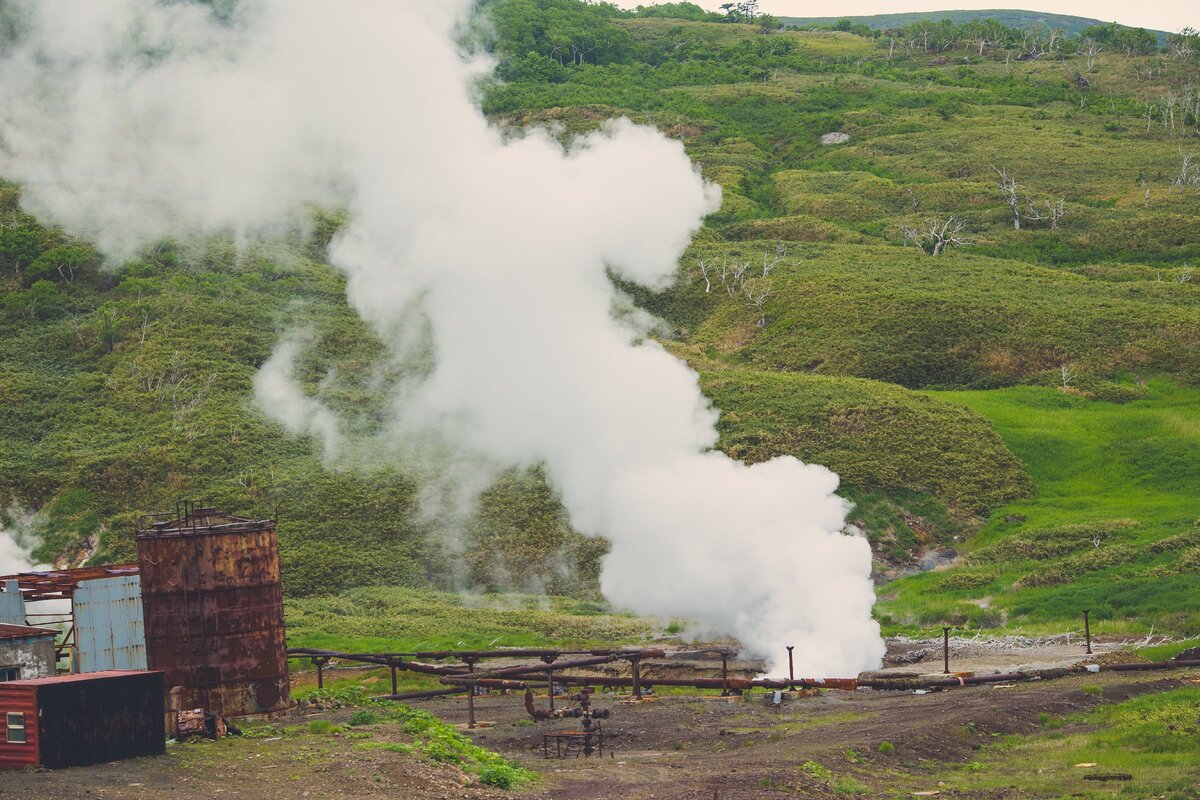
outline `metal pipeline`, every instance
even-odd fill
[[[288,649],[287,653],[292,656],[307,656],[311,655],[334,656],[358,660],[383,660],[405,658],[440,660],[455,658],[463,661],[505,658],[537,658],[553,660],[563,656],[574,655],[584,656],[633,655],[643,654],[648,651],[635,648],[567,649],[539,648],[480,650],[451,650],[353,654],[318,649],[297,647]]]
[[[424,691],[420,691],[380,696],[374,699],[379,700],[402,701],[411,700],[429,699],[442,696],[466,693],[470,691],[470,687],[455,687],[451,688]]]
[[[639,651],[627,651],[617,654],[565,661],[555,662],[553,669],[557,671],[599,665],[625,659],[658,658],[666,656],[663,650],[643,650]],[[524,665],[474,673],[468,679],[460,675],[443,678],[444,683],[470,683],[486,678],[506,678],[547,672],[547,664]]]
[[[287,651],[289,658],[310,658],[333,659],[368,664],[433,675],[441,675],[465,673],[469,671],[468,665],[433,665],[412,661],[404,661],[400,656],[383,654],[360,654],[305,648],[292,648]]]
[[[1186,661],[1142,662],[1102,665],[1080,665],[1040,670],[957,677],[938,677],[934,678],[921,676],[890,678],[879,677],[862,679],[858,682],[861,687],[883,690],[905,690],[925,688],[950,688],[988,684],[1057,679],[1070,675],[1090,673],[1165,670],[1193,667],[1200,667],[1200,660]]]
[[[755,688],[779,689],[798,688],[825,688],[852,691],[859,685],[855,679],[800,679],[793,681],[762,679],[726,678],[648,678],[643,676],[640,682],[643,687],[663,686],[684,687],[702,689],[722,689],[745,690]],[[445,684],[462,686],[475,685],[486,688],[516,690],[521,690],[531,686],[544,686],[548,682],[544,679],[510,680],[499,678],[478,678],[462,676],[445,676],[441,682]],[[633,677],[586,675],[564,675],[555,673],[554,683],[559,685],[596,686],[620,688],[633,688]]]
[[[522,691],[530,685],[547,685],[547,680],[509,680],[516,678],[545,675],[551,663],[556,672],[553,683],[564,685],[589,685],[610,687],[669,686],[725,690],[811,688],[823,688],[850,691],[860,687],[881,690],[905,690],[925,688],[947,688],[1059,678],[1072,674],[1107,671],[1145,671],[1200,667],[1200,660],[1087,665],[1033,671],[957,677],[909,676],[905,677],[765,679],[723,678],[660,678],[587,675],[565,675],[560,671],[600,665],[626,659],[633,661],[665,657],[664,651],[658,649],[580,650],[537,649],[478,651],[430,651],[403,655],[437,659],[454,657],[468,660],[468,664],[436,665],[402,660],[401,654],[354,654],[308,648],[290,648],[288,656],[345,660],[438,676],[442,683],[453,688],[388,695],[380,699],[411,700],[463,693],[471,686]],[[475,659],[500,657],[540,657],[544,663],[503,668],[484,672],[471,672]],[[591,657],[558,662],[559,656],[575,654]]]

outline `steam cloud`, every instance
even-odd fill
[[[0,575],[9,575],[30,570],[35,568],[27,549],[18,542],[12,534],[0,527]]]
[[[433,367],[395,399],[398,432],[434,431],[452,446],[497,464],[542,465],[579,531],[611,540],[601,588],[613,603],[645,613],[689,618],[733,635],[780,671],[783,644],[795,644],[799,669],[816,675],[852,673],[876,666],[884,650],[871,614],[870,552],[865,540],[840,534],[847,506],[835,493],[837,476],[789,457],[747,467],[714,450],[716,413],[702,396],[695,373],[613,314],[615,293],[607,271],[652,289],[665,286],[699,221],[719,203],[719,190],[701,179],[678,142],[621,120],[564,148],[544,131],[507,137],[486,122],[471,97],[472,85],[488,64],[465,60],[454,43],[471,2],[272,0],[240,3],[222,17],[204,5],[143,0],[38,0],[8,5],[22,35],[0,65],[0,174],[23,182],[27,207],[121,256],[166,235],[233,229],[240,237],[265,236],[295,223],[304,204],[341,204],[351,220],[330,247],[329,260],[347,275],[349,300],[400,356],[411,350],[415,317],[427,322]],[[289,338],[265,367],[255,386],[262,406],[292,431],[316,434],[327,446],[341,441],[336,417],[297,388],[289,369],[299,345]]]
[[[40,543],[34,529],[36,516],[19,507],[0,509],[0,575],[7,575],[44,568],[44,565],[38,565],[33,558],[31,552]]]

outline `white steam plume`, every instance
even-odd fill
[[[464,62],[453,41],[471,2],[261,0],[240,4],[233,23],[219,23],[200,5],[143,0],[38,0],[21,4],[26,34],[0,66],[0,173],[24,182],[29,208],[121,255],[164,235],[228,228],[249,236],[288,226],[303,203],[339,203],[348,209],[350,222],[330,248],[330,260],[347,275],[349,300],[399,355],[410,351],[413,311],[428,319],[434,367],[394,405],[399,436],[438,430],[442,438],[489,461],[524,466],[542,463],[577,529],[612,541],[601,584],[612,602],[645,613],[687,617],[736,636],[780,671],[783,645],[795,644],[799,668],[813,674],[846,674],[876,666],[884,650],[870,613],[874,598],[867,542],[839,533],[846,509],[829,470],[785,458],[749,468],[714,450],[716,413],[700,393],[696,373],[613,316],[615,292],[606,271],[648,287],[664,287],[703,215],[717,207],[718,191],[704,183],[678,143],[622,120],[578,140],[566,151],[544,132],[507,140],[484,120],[469,94],[482,65]],[[292,430],[338,430],[321,408],[296,398],[287,342],[258,381],[267,409]]]
[[[315,436],[321,443],[328,458],[341,447],[342,437],[338,417],[319,400],[307,395],[294,375],[295,363],[304,343],[301,337],[294,332],[280,342],[271,356],[261,367],[254,377],[254,392],[257,402],[290,433],[295,435],[308,434]]]
[[[0,575],[9,575],[40,568],[32,560],[28,549],[9,532],[0,525]]]

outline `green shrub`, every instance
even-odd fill
[[[951,591],[979,589],[994,583],[997,579],[997,575],[993,572],[958,569],[949,571],[940,582],[941,588]]]
[[[371,711],[363,709],[355,712],[349,718],[347,724],[351,726],[362,726],[375,724],[379,721],[379,717]]]

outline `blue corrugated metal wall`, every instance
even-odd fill
[[[74,608],[76,645],[72,660],[72,672],[83,673],[111,670],[146,670],[147,666],[140,578],[137,574],[82,582],[74,593]]]
[[[0,624],[25,625],[26,621],[24,604],[16,580],[5,581],[5,591],[0,592]]]

